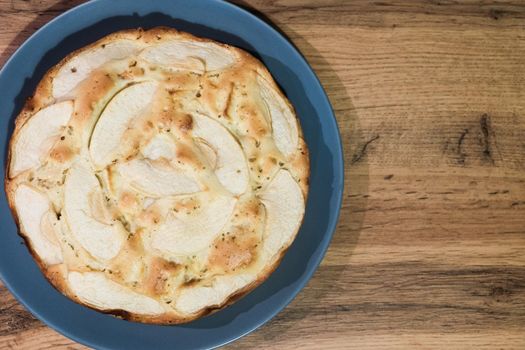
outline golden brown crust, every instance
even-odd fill
[[[200,42],[217,44],[235,54],[239,62],[248,67],[255,67],[255,71],[267,81],[289,105],[295,116],[295,111],[261,62],[243,50],[224,44],[165,27],[159,27],[145,31],[139,28],[113,33],[83,48],[71,53],[46,73],[37,87],[33,96],[28,99],[15,121],[15,126],[9,145],[6,167],[5,182],[5,189],[9,206],[18,228],[20,224],[14,201],[14,193],[19,183],[18,179],[10,177],[13,146],[26,122],[38,111],[56,102],[53,97],[52,84],[54,78],[62,67],[79,54],[96,47],[105,45],[117,39],[140,40],[147,44],[155,43],[174,37]],[[19,234],[24,240],[31,254],[46,277],[55,288],[75,301],[95,310],[114,315],[127,320],[158,324],[175,324],[188,322],[215,312],[235,302],[258,286],[277,268],[297,233],[293,234],[291,240],[280,252],[273,262],[257,274],[257,279],[233,293],[218,305],[212,305],[186,317],[176,316],[170,313],[165,313],[158,316],[148,316],[117,309],[113,310],[101,310],[84,302],[70,290],[66,278],[67,269],[64,264],[49,266],[42,262],[27,236],[19,230]],[[84,98],[76,102],[75,113],[84,116],[88,115],[93,109],[93,101],[97,101],[103,94],[114,87],[114,83],[110,76],[97,72],[96,84],[88,84],[92,91],[85,91]],[[300,152],[290,162],[293,169],[289,169],[301,188],[305,203],[308,195],[309,160],[307,147],[300,127],[298,127]],[[214,111],[221,122],[227,123],[228,110],[233,106],[233,83],[221,102],[214,98],[212,81],[207,80],[208,85],[201,100]],[[262,137],[269,132],[268,125],[258,111],[249,105],[240,105],[248,119],[246,136]],[[162,294],[165,286],[161,276],[165,268],[174,269],[172,263],[159,260],[151,264],[152,270],[145,284],[152,294]],[[182,113],[177,115],[158,115],[159,120],[170,123],[184,133],[192,130],[192,117]],[[51,153],[51,158],[58,162],[68,162],[78,151],[70,145],[58,145]],[[270,163],[261,167],[260,173],[269,178],[280,165],[277,155]],[[128,70],[120,79],[131,79],[143,75],[145,70],[135,67],[136,62],[131,62]],[[194,163],[197,158],[187,153],[192,151],[180,147],[177,156]],[[135,199],[123,194],[121,199],[124,206],[133,206]],[[177,76],[171,82],[174,87],[186,84],[179,79],[190,79]],[[260,208],[250,207],[256,217]],[[199,167],[203,164],[195,164]]]

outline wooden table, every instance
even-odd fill
[[[519,0],[493,3],[486,1],[373,1],[317,0],[264,1],[236,1],[254,9],[286,33],[307,58],[321,79],[336,112],[344,143],[346,167],[346,186],[340,222],[328,254],[314,277],[292,304],[261,329],[235,343],[231,349],[308,349],[419,348],[525,349],[525,3]],[[83,348],[53,331],[34,318],[19,305],[5,288],[0,287],[0,348],[33,349],[72,349]],[[30,0],[0,0],[0,65],[34,31],[52,18],[82,1]]]

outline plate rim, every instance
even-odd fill
[[[330,123],[330,127],[336,131],[336,141],[338,159],[334,159],[334,163],[340,164],[340,171],[332,176],[340,178],[339,183],[335,183],[336,187],[335,201],[336,212],[333,219],[329,224],[318,247],[322,250],[316,255],[311,268],[305,270],[305,274],[298,284],[297,288],[272,311],[269,316],[259,319],[256,325],[226,340],[208,347],[212,349],[227,345],[255,331],[268,322],[287,307],[308,284],[324,258],[335,233],[340,218],[342,201],[344,193],[345,178],[344,173],[345,166],[344,159],[344,152],[340,130],[335,113],[327,94],[319,78],[310,64],[293,42],[283,33],[265,20],[252,13],[248,9],[226,1],[216,0],[205,0],[228,8],[250,18],[254,22],[281,38],[285,44],[298,59],[314,79],[320,94],[323,103],[330,113],[323,121]],[[9,281],[5,279],[3,270],[0,265],[0,278],[2,282],[14,297],[20,303],[36,318],[60,334],[80,344],[99,349],[110,349],[103,345],[91,339],[81,338],[72,333],[68,329],[47,320],[43,314],[35,310],[20,298]],[[50,27],[70,16],[74,15],[78,10],[94,6],[98,3],[108,2],[108,0],[90,0],[66,10],[50,20],[24,40],[5,62],[0,70],[0,77],[2,77],[23,48],[30,45],[36,36]],[[9,139],[12,133],[7,133]]]

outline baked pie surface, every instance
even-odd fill
[[[295,237],[303,219],[308,188],[309,163],[307,147],[293,109],[261,62],[240,49],[167,28],[156,28],[146,31],[138,29],[114,33],[68,56],[46,74],[18,117],[10,144],[6,184],[7,196],[21,233],[46,276],[57,289],[79,303],[132,320],[151,323],[178,323],[187,322],[230,304],[265,280],[276,267]]]

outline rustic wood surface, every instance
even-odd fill
[[[317,0],[264,1],[235,1],[251,8],[280,28],[304,54],[319,76],[335,109],[343,138],[346,164],[346,188],[339,226],[327,255],[315,276],[292,304],[265,326],[231,346],[236,349],[351,349],[420,348],[525,349],[525,1],[373,1]],[[78,349],[83,348],[48,328],[22,308],[4,287],[0,287],[0,349]],[[55,16],[82,1],[30,0],[0,0],[0,65],[32,33]]]

